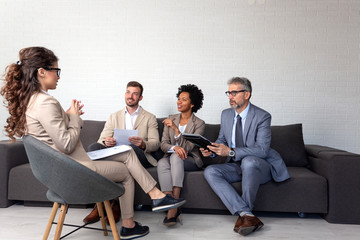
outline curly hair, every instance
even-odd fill
[[[199,89],[196,85],[190,84],[186,84],[188,85],[182,85],[178,88],[178,92],[176,96],[178,98],[182,92],[187,92],[189,93],[191,102],[194,106],[193,108],[192,106],[192,112],[196,113],[202,107],[203,103],[204,96],[201,89]]]
[[[5,83],[1,89],[0,93],[4,98],[4,105],[8,110],[10,115],[7,119],[7,125],[4,127],[8,137],[13,141],[15,141],[15,137],[20,137],[24,135],[26,128],[26,117],[25,115],[30,98],[33,94],[41,90],[41,85],[37,78],[37,70],[41,67],[50,67],[59,60],[52,51],[42,47],[27,47],[29,48],[24,48],[19,51],[19,62],[8,65],[5,69],[4,79]]]

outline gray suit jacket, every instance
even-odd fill
[[[275,150],[270,148],[271,138],[271,115],[263,109],[249,103],[250,107],[246,119],[244,129],[245,147],[233,149],[236,153],[235,157],[235,161],[238,161],[247,156],[255,156],[266,160],[271,166],[271,171],[273,179],[278,182],[288,179],[290,176],[287,170],[286,166],[281,157]],[[215,142],[222,143],[228,146],[231,146],[231,142],[233,122],[235,114],[235,108],[224,109],[221,116],[221,126],[218,138]],[[226,160],[229,161],[230,157]]]
[[[177,141],[178,145],[183,148],[194,158],[196,164],[200,169],[203,165],[203,163],[200,156],[199,151],[194,144],[184,139],[181,134]],[[167,157],[169,155],[167,152],[170,148],[176,144],[175,136],[175,132],[169,127],[165,126],[163,132],[161,144],[161,150],[165,153],[164,157]],[[199,118],[192,114],[191,118],[188,122],[184,133],[198,134],[203,135],[205,131],[205,122]],[[169,115],[168,118],[173,120],[174,124],[178,126],[180,122],[180,114],[173,115]]]

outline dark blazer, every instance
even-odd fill
[[[181,134],[177,140],[178,146],[183,147],[188,153],[190,155],[194,158],[196,164],[200,169],[203,165],[203,162],[202,162],[198,148],[192,143],[183,138]],[[164,157],[170,156],[167,152],[170,148],[176,144],[175,135],[174,131],[169,127],[165,126],[163,131],[161,143],[161,150],[165,153]],[[205,122],[199,118],[193,113],[185,129],[185,133],[198,134],[203,135],[205,131]],[[179,127],[180,118],[180,114],[176,114],[174,115],[169,115],[169,119],[173,120],[174,124]]]
[[[278,182],[286,180],[290,177],[285,164],[282,159],[279,153],[270,148],[271,138],[271,115],[263,109],[249,103],[250,104],[248,113],[246,119],[244,129],[245,147],[233,149],[236,153],[235,157],[235,161],[238,161],[247,156],[255,156],[266,160],[271,166],[271,171],[273,179]],[[231,146],[231,142],[233,122],[235,114],[235,108],[224,109],[221,116],[221,126],[218,138],[215,142],[222,143],[228,146]],[[229,161],[230,157],[226,160]]]

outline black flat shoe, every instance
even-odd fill
[[[176,225],[176,224],[178,220],[180,224],[183,225],[182,222],[180,215],[181,214],[181,210],[179,207],[176,214],[174,217],[170,218],[165,217],[163,221],[163,224],[168,227],[175,225]]]

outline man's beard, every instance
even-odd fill
[[[133,103],[131,104],[128,103],[128,101],[126,101],[127,106],[132,107],[136,106],[138,103],[138,101],[133,100]]]
[[[236,109],[234,110],[239,109],[243,106],[243,104],[239,105],[238,104],[234,102],[234,104],[230,104],[231,108]]]
[[[236,108],[234,109],[239,108],[242,106],[239,106],[236,102],[232,101],[234,102],[229,102],[229,103],[231,107],[232,108]]]

